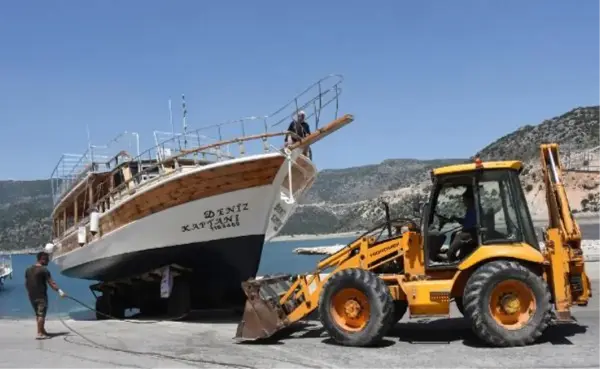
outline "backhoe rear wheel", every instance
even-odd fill
[[[464,314],[471,322],[474,333],[481,339],[490,345],[500,347],[529,345],[539,338],[547,327],[551,316],[550,294],[547,284],[543,279],[528,268],[516,261],[504,260],[490,262],[480,267],[472,274],[467,282],[463,296]]]
[[[394,304],[388,286],[376,275],[369,271],[361,269],[347,269],[333,274],[326,283],[320,296],[318,309],[321,322],[332,339],[339,344],[346,346],[370,346],[379,342],[391,327],[394,316]]]

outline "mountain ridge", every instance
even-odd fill
[[[545,201],[540,180],[540,168],[538,156],[539,144],[545,142],[556,142],[572,153],[579,153],[599,145],[599,106],[583,106],[546,120],[537,125],[525,125],[491,142],[469,158],[439,159],[386,159],[377,164],[335,169],[325,169],[320,171],[312,187],[302,199],[296,211],[282,229],[281,235],[300,234],[320,234],[351,231],[367,228],[384,218],[379,200],[383,199],[389,202],[394,216],[411,215],[413,199],[426,199],[430,185],[429,172],[434,167],[471,161],[476,157],[486,160],[516,159],[525,162],[521,179],[532,214],[545,216]],[[31,248],[38,248],[50,240],[51,226],[49,216],[52,210],[51,186],[49,180],[20,181],[16,180],[1,180],[0,185],[0,250],[17,250]],[[597,212],[600,208],[598,173],[571,173],[565,173],[565,186],[574,212]],[[597,152],[592,158],[583,159],[598,164]]]

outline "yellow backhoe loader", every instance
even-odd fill
[[[539,244],[519,178],[523,166],[520,161],[475,162],[438,168],[431,171],[432,190],[427,203],[415,208],[421,216],[421,223],[408,219],[391,219],[386,205],[386,221],[365,233],[336,253],[321,260],[313,273],[295,276],[285,275],[245,281],[242,285],[248,299],[235,338],[242,340],[264,339],[318,310],[321,323],[332,339],[340,344],[350,346],[369,346],[377,343],[408,310],[410,317],[449,317],[450,305],[453,300],[478,337],[492,346],[521,346],[533,343],[552,321],[558,323],[573,322],[569,308],[574,305],[586,306],[591,295],[591,286],[585,271],[580,230],[572,215],[562,182],[562,172],[557,144],[542,144],[540,150],[550,225],[543,232],[545,248]]]

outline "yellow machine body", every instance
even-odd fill
[[[423,207],[421,226],[411,219],[391,220],[388,215],[385,223],[367,232],[336,253],[321,260],[313,273],[294,276],[285,275],[245,281],[242,286],[248,297],[243,318],[238,327],[236,338],[253,340],[270,337],[276,332],[306,317],[320,307],[319,314],[329,316],[328,330],[349,345],[364,345],[381,336],[387,328],[381,328],[379,333],[353,341],[349,337],[369,328],[368,321],[384,315],[380,325],[394,325],[407,310],[411,317],[448,317],[451,302],[467,299],[476,305],[474,297],[464,296],[465,291],[477,291],[469,278],[485,281],[486,271],[491,275],[501,268],[513,268],[508,273],[516,273],[514,277],[502,277],[501,270],[491,282],[489,292],[482,292],[489,299],[490,322],[508,330],[524,330],[525,318],[540,320],[540,331],[545,328],[546,315],[536,315],[530,310],[545,309],[539,300],[548,292],[548,308],[554,307],[553,319],[560,322],[571,322],[570,307],[574,305],[586,306],[591,294],[590,284],[586,273],[580,246],[581,234],[569,208],[565,192],[560,181],[562,176],[556,143],[540,147],[549,214],[549,224],[544,233],[545,248],[540,248],[531,234],[533,226],[518,178],[522,165],[520,161],[476,162],[434,169],[431,174],[433,187],[428,206]],[[480,207],[476,245],[461,258],[452,262],[433,262],[434,241],[441,236],[427,228],[436,214],[435,202],[440,198],[442,189],[452,181],[480,186],[476,196],[480,205],[491,195],[484,190],[487,172],[491,178],[498,178],[499,200],[492,197],[495,209],[505,209],[506,217],[513,213],[515,225],[509,225],[505,232],[496,231],[489,221],[493,215]],[[513,341],[499,334],[489,339],[493,330],[481,333],[481,337],[500,346],[527,344],[541,332],[523,333],[523,338]],[[369,291],[360,280],[374,277],[373,286],[385,286],[388,291],[379,292],[381,304],[373,306],[375,292]],[[336,292],[326,293],[329,279],[346,280],[346,288],[338,288]],[[472,315],[485,311],[487,305],[458,308]],[[528,293],[527,278],[538,278],[548,291],[543,291],[532,282]],[[386,310],[391,298],[396,314]],[[361,276],[353,286],[352,275]],[[392,235],[394,223],[399,232]],[[388,237],[380,237],[387,229]],[[496,243],[490,233],[499,239]],[[472,321],[481,318],[469,316]],[[511,203],[515,211],[510,212]]]

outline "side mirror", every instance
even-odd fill
[[[388,236],[391,237],[392,237],[391,221],[389,205],[386,201],[381,200],[381,202],[384,208],[385,212],[385,217],[387,225],[388,232]]]

